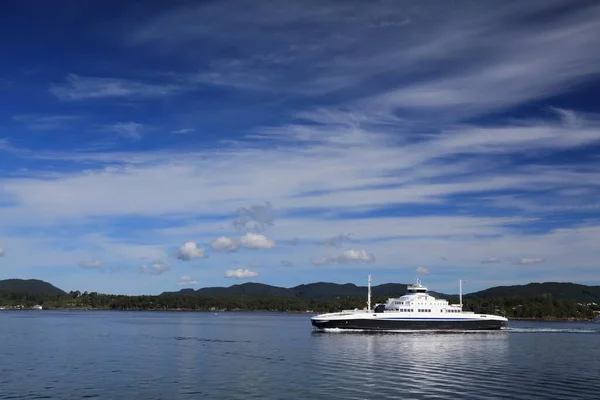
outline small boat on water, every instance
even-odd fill
[[[438,331],[457,330],[497,330],[506,326],[508,320],[504,317],[495,315],[481,314],[462,310],[462,279],[459,283],[460,304],[451,304],[446,300],[436,298],[430,295],[427,288],[418,280],[415,284],[407,286],[406,294],[397,298],[389,298],[385,304],[376,304],[373,310],[371,306],[371,277],[369,274],[368,283],[368,289],[367,308],[363,310],[358,309],[317,315],[311,318],[312,325],[317,329],[333,329],[379,331],[428,330]]]

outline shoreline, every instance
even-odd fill
[[[3,311],[103,311],[126,312],[187,312],[210,313],[229,313],[233,312],[244,313],[272,313],[295,314],[319,314],[319,312],[309,310],[305,311],[288,311],[266,310],[227,310],[223,309],[207,310],[188,309],[184,308],[160,309],[121,309],[99,308],[85,308],[65,307],[63,308],[43,308],[42,310],[26,308],[21,309],[15,308],[0,308],[0,312]],[[573,317],[560,318],[558,317],[548,316],[540,318],[522,318],[518,317],[510,318],[506,317],[511,321],[551,322],[600,322],[598,319],[585,319]]]

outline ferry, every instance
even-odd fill
[[[430,295],[427,287],[423,286],[418,278],[413,285],[408,285],[406,294],[400,297],[388,299],[386,303],[376,304],[374,308],[371,307],[371,277],[369,274],[368,282],[367,309],[357,309],[317,315],[311,318],[312,326],[319,330],[339,330],[389,331],[420,330],[438,331],[487,330],[498,330],[506,327],[508,319],[499,315],[480,314],[462,310],[462,280],[459,281],[459,304],[451,304],[446,300],[436,298]]]

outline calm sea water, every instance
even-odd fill
[[[410,333],[378,334],[313,332],[308,315],[249,313],[27,311],[0,311],[0,399],[75,399],[84,398],[119,399],[468,399],[600,399],[600,323],[537,323],[511,322],[509,330],[490,333]]]

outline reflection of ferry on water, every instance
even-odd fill
[[[462,311],[462,281],[460,281],[460,304],[450,304],[447,300],[437,299],[430,295],[427,288],[421,284],[419,280],[414,284],[408,286],[406,294],[397,298],[391,298],[384,304],[376,304],[375,308],[371,309],[371,278],[369,275],[367,310],[349,310],[312,316],[311,321],[313,326],[318,329],[345,329],[377,331],[394,330],[496,330],[505,327],[507,323],[507,318],[501,316],[484,314]]]

